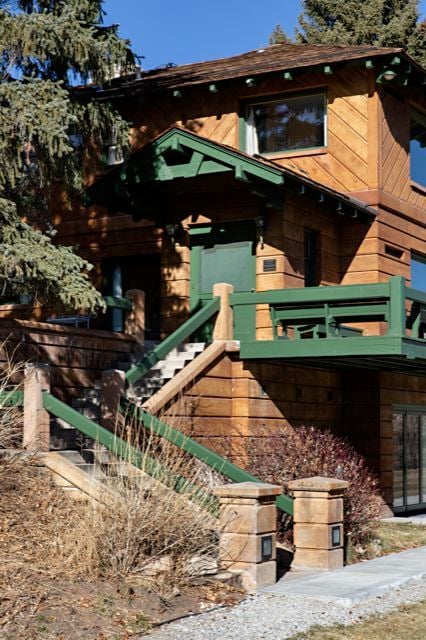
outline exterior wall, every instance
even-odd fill
[[[352,67],[339,70],[331,75],[311,72],[305,73],[290,81],[278,78],[271,78],[260,81],[252,88],[248,88],[242,79],[222,84],[217,94],[210,94],[206,86],[191,88],[182,91],[182,98],[175,98],[170,94],[161,93],[123,104],[121,108],[125,116],[134,123],[133,135],[136,148],[140,148],[168,128],[177,125],[215,141],[239,149],[240,130],[239,117],[246,101],[320,89],[326,90],[328,101],[328,143],[325,149],[277,154],[270,156],[279,163],[340,191],[357,191],[378,186],[371,183],[371,165],[374,161],[369,150],[369,144],[376,135],[374,127],[369,127],[369,112],[374,95],[371,82],[373,75],[368,71]]]
[[[380,186],[384,193],[392,198],[395,208],[402,209],[404,204],[414,207],[424,212],[426,207],[426,186],[416,185],[410,180],[409,142],[410,138],[410,126],[409,111],[410,107],[415,105],[426,110],[426,101],[424,97],[416,96],[412,103],[408,97],[403,98],[383,89],[380,93],[381,98],[379,107],[380,129],[380,163],[381,167]]]
[[[169,405],[163,412],[166,421],[181,429],[202,443],[244,466],[248,450],[256,450],[256,439],[267,438],[279,429],[296,428],[303,425],[326,429],[341,437],[348,439],[358,453],[365,457],[368,467],[379,477],[384,515],[391,514],[393,495],[393,437],[392,414],[394,405],[423,405],[426,392],[426,378],[394,373],[354,369],[328,370],[288,365],[278,362],[241,361],[237,354],[227,353],[215,363],[187,389],[183,390],[181,397]]]
[[[30,321],[10,320],[1,320],[0,325],[0,342],[2,346],[0,353],[0,362],[5,360],[5,351],[14,361],[50,364],[51,370],[51,380],[52,392],[61,399],[68,401],[73,397],[80,397],[85,388],[92,388],[96,380],[100,380],[102,371],[117,366],[119,362],[125,361],[137,345],[131,337],[110,332],[80,329]]]
[[[390,505],[392,501],[393,485],[393,430],[392,419],[393,407],[396,405],[410,405],[425,406],[426,390],[426,377],[422,377],[383,372],[380,375],[380,468],[383,492],[386,500]]]

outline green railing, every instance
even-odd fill
[[[148,413],[128,400],[123,399],[122,406],[127,415],[137,419],[148,431],[167,440],[195,458],[201,461],[234,482],[261,482],[263,481],[234,464],[208,448],[195,441],[188,436],[166,424],[156,417]],[[281,510],[288,514],[293,515],[293,499],[286,495],[279,495],[276,500],[276,506]]]
[[[405,287],[405,279],[399,276],[393,276],[388,282],[358,285],[346,285],[276,290],[261,292],[232,294],[230,300],[234,310],[235,338],[245,342],[256,342],[256,328],[254,316],[247,312],[257,305],[268,305],[272,324],[273,341],[257,341],[259,344],[278,341],[299,342],[294,347],[288,346],[289,355],[305,356],[311,351],[306,339],[345,339],[348,345],[353,339],[359,348],[361,337],[364,342],[380,336],[363,336],[362,329],[346,325],[351,324],[361,325],[373,322],[383,322],[387,324],[386,337],[403,339],[409,337],[424,341],[424,328],[426,308],[426,293]]]
[[[132,301],[126,298],[117,297],[111,296],[104,296],[103,299],[105,303],[108,308],[117,309],[127,311],[131,311],[133,307]]]
[[[20,390],[13,389],[9,390],[0,391],[0,407],[11,407],[13,406],[18,407],[22,407],[24,403],[24,392]]]
[[[49,392],[45,391],[42,395],[43,407],[50,414],[66,422],[85,435],[104,446],[116,456],[143,471],[166,486],[179,493],[188,494],[191,499],[195,498],[208,508],[213,507],[216,503],[216,499],[197,486],[178,474],[171,472],[163,465],[152,457],[105,428],[99,425],[58,399]]]
[[[199,329],[215,315],[219,311],[220,305],[220,299],[215,297],[199,310],[173,333],[151,351],[138,363],[131,368],[126,374],[126,379],[129,384],[133,384],[146,374],[155,364],[166,357],[169,352],[180,344]]]

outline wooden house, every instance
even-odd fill
[[[379,475],[384,503],[396,511],[426,509],[426,124],[425,71],[400,49],[370,47],[283,44],[225,59],[160,69],[118,79],[95,91],[98,99],[111,101],[131,123],[133,153],[123,161],[113,143],[105,152],[106,163],[88,188],[89,204],[76,206],[72,217],[58,204],[53,214],[61,243],[78,245],[80,253],[95,265],[96,282],[106,295],[122,296],[128,288],[145,291],[146,339],[161,341],[210,300],[215,282],[232,284],[233,341],[186,387],[179,400],[170,397],[165,412],[190,425],[195,437],[214,448],[225,435],[240,445],[247,435],[269,434],[278,426],[314,425],[347,437]],[[122,330],[121,311],[117,310],[91,334]],[[210,340],[208,328],[200,332],[199,339]]]

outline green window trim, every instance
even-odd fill
[[[259,96],[259,99],[253,98],[243,101],[240,108],[238,138],[239,138],[239,149],[247,153],[251,153],[247,150],[248,144],[247,134],[249,111],[250,107],[257,105],[278,103],[292,99],[322,95],[324,100],[323,137],[322,144],[312,146],[296,148],[288,148],[280,149],[268,152],[257,152],[264,157],[275,157],[278,155],[284,155],[297,154],[298,152],[322,150],[326,151],[328,144],[328,100],[326,87],[318,88],[308,91],[284,93],[268,96]]]

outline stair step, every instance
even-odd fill
[[[70,462],[77,465],[84,464],[86,464],[86,461],[79,451],[73,450],[65,450],[58,452],[58,454],[65,458]]]

